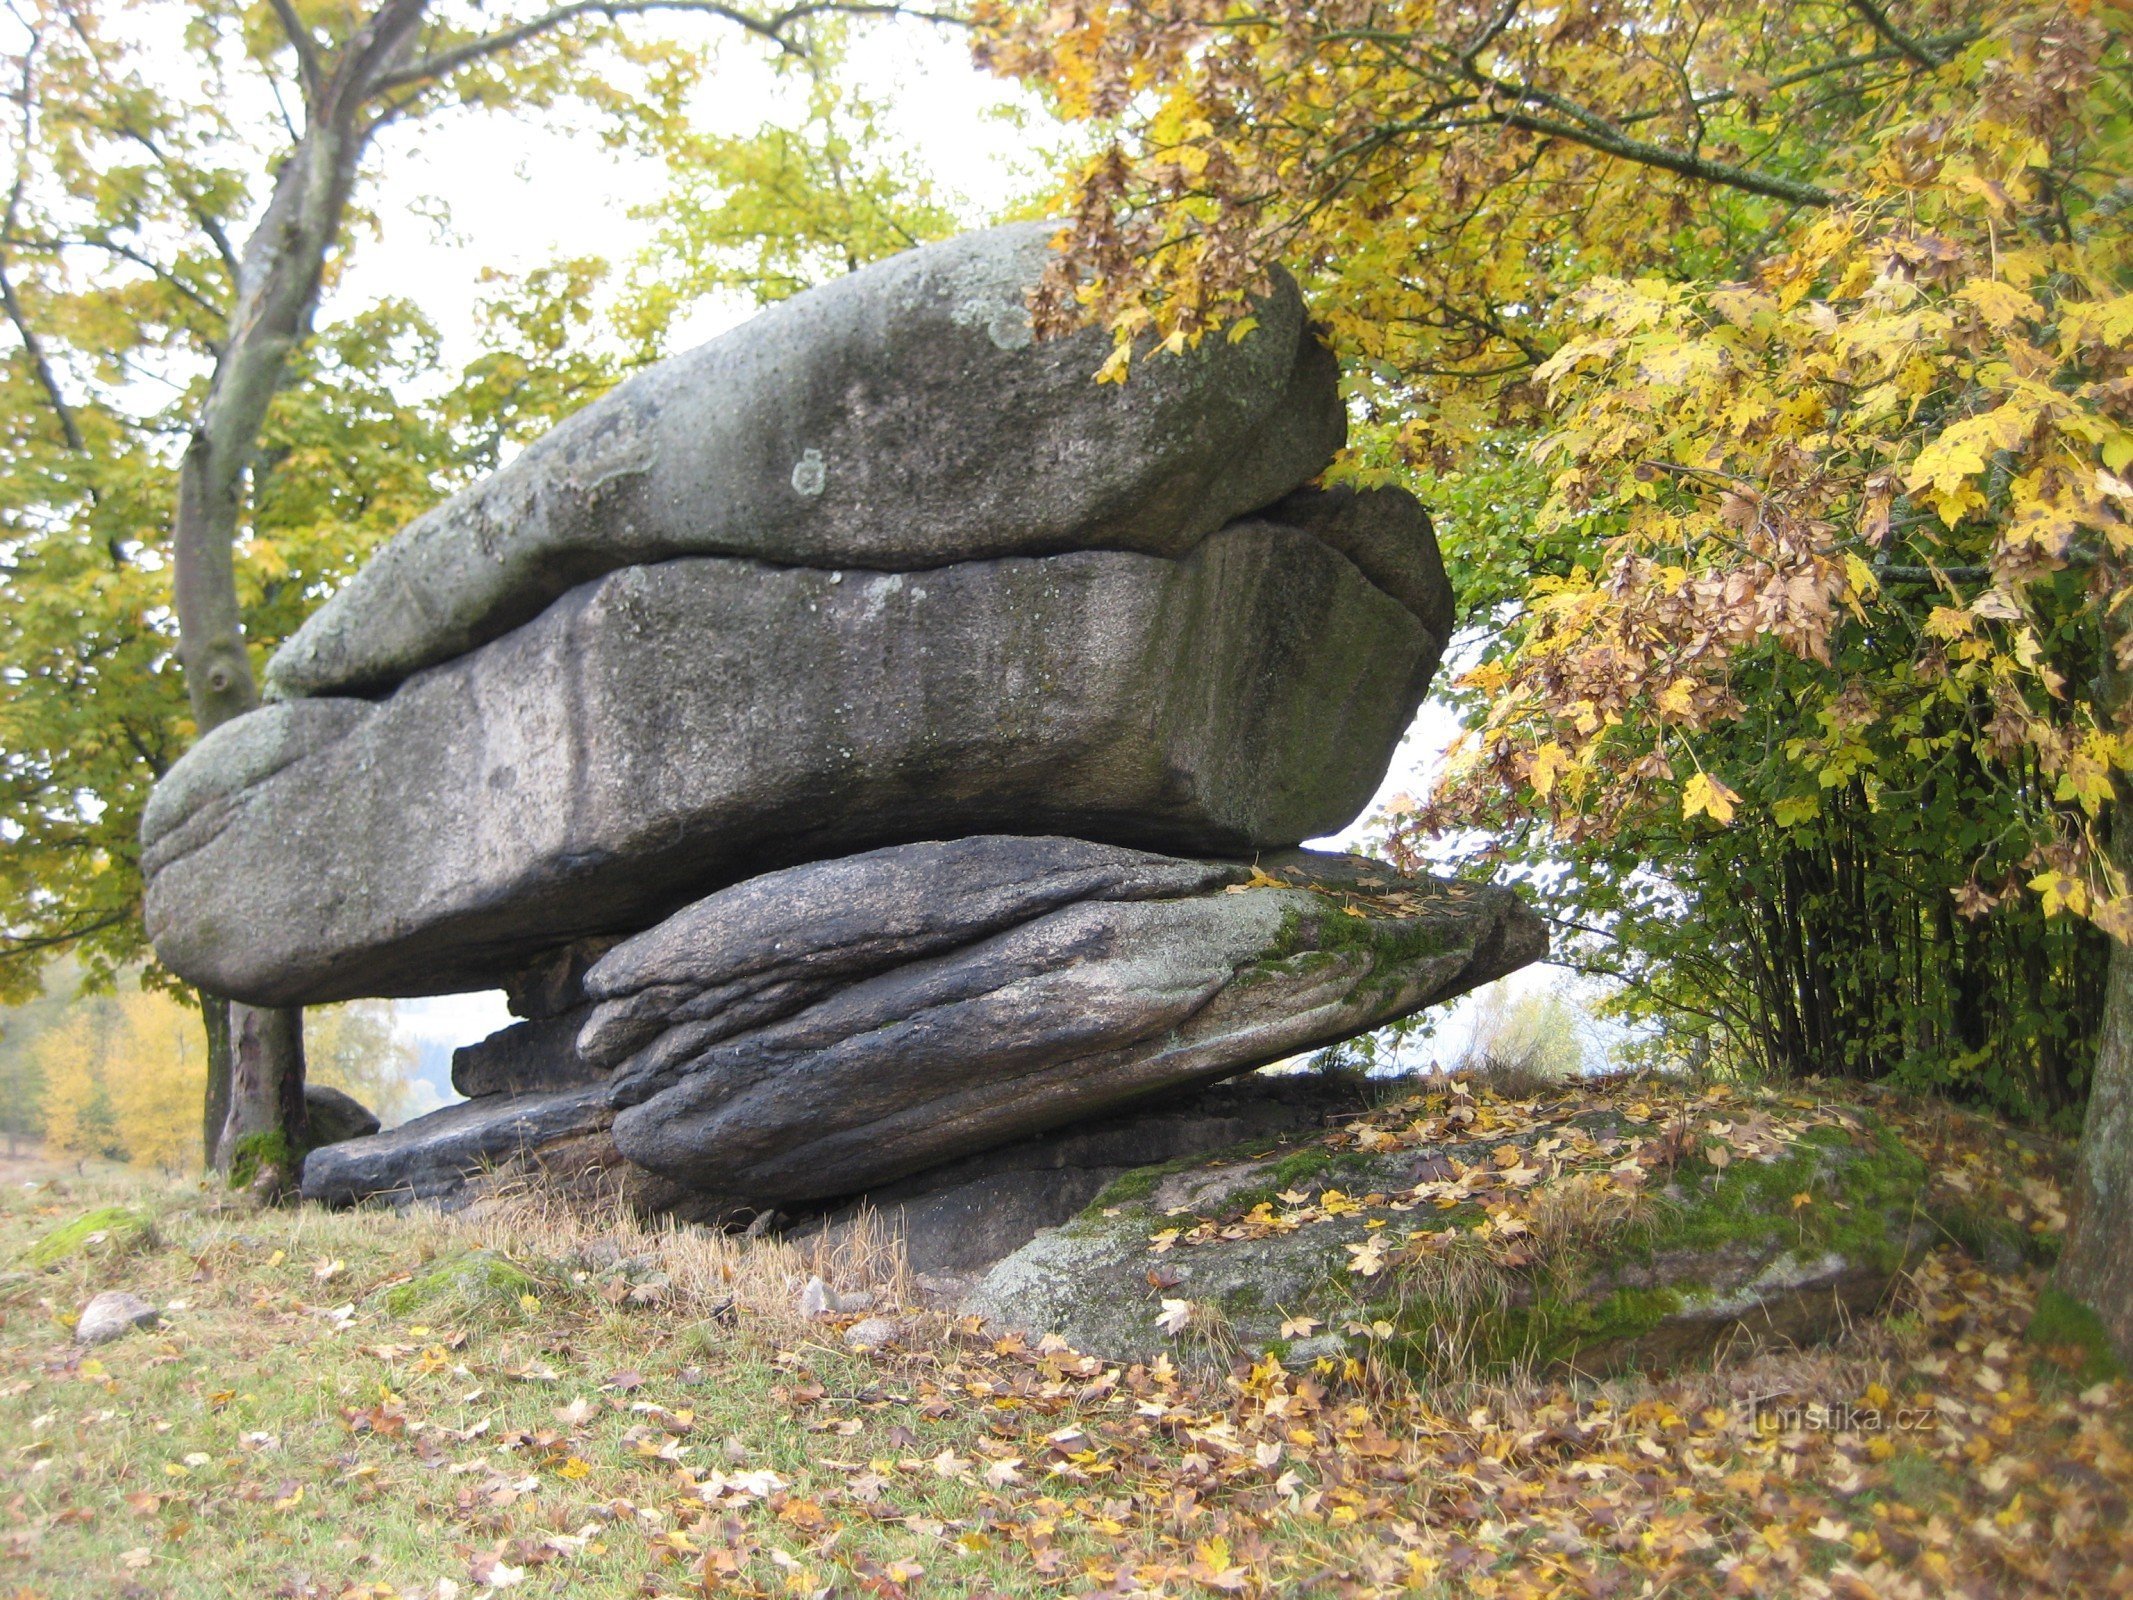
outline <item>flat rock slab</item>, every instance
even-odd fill
[[[1108,1362],[1156,1359],[1222,1367],[1236,1353],[1307,1362],[1384,1338],[1379,1353],[1442,1376],[1524,1366],[1564,1366],[1592,1376],[1693,1364],[1733,1346],[1814,1344],[1875,1312],[1903,1267],[1946,1233],[1926,1208],[1927,1169],[1868,1126],[1822,1127],[1796,1143],[1769,1110],[1729,1103],[1724,1125],[1754,1131],[1763,1148],[1724,1167],[1675,1168],[1662,1132],[1713,1106],[1687,1100],[1655,1117],[1630,1088],[1608,1100],[1570,1085],[1521,1103],[1444,1095],[1441,1084],[1429,1097],[1385,1105],[1328,1136],[1223,1152],[1123,1176],[1066,1225],[1045,1231],[991,1268],[961,1307],[995,1330],[1054,1336]],[[1627,1171],[1640,1198],[1609,1203],[1589,1187],[1596,1172],[1620,1189]],[[1804,1221],[1781,1190],[1810,1187],[1825,1215]],[[1551,1218],[1552,1246],[1531,1245],[1537,1218]]]
[[[1210,531],[1317,475],[1346,436],[1334,361],[1310,334],[1294,282],[1277,273],[1244,338],[1211,338],[1186,355],[1143,359],[1125,385],[1092,382],[1110,349],[1104,329],[1037,344],[1025,309],[1058,224],[1035,222],[982,231],[898,255],[770,308],[721,338],[642,373],[563,423],[500,471],[414,522],[301,628],[270,663],[269,684],[281,695],[372,693],[508,632],[576,584],[622,567],[684,555],[725,554],[828,569],[911,571],[982,558],[1104,548],[1180,556]]]
[[[1509,891],[1399,875],[1374,862],[1295,850],[1265,857],[1258,867],[1165,858],[1068,839],[1001,836],[893,848],[789,870],[717,895],[608,953],[584,980],[597,1006],[579,1041],[585,1056],[613,1068],[614,1144],[628,1160],[696,1189],[758,1204],[814,1201],[858,1192],[986,1148],[1116,1110],[1162,1091],[1232,1075],[1363,1032],[1507,973],[1545,952],[1545,925]]]
[[[1442,644],[1407,608],[1319,537],[1269,522],[1240,522],[1212,535],[1181,559],[1110,552],[969,562],[911,575],[813,570],[710,557],[629,568],[577,589],[517,631],[410,680],[380,703],[331,698],[274,704],[218,728],[178,762],[152,797],[143,821],[147,925],[165,964],[205,989],[266,1006],[490,988],[573,939],[641,930],[707,891],[782,865],[886,843],[1010,827],[1197,854],[1240,854],[1338,830],[1366,805],[1409,723]]]
[[[398,1204],[456,1195],[473,1176],[509,1165],[533,1151],[604,1132],[612,1116],[604,1089],[590,1088],[548,1094],[494,1095],[444,1108],[380,1134],[314,1149],[304,1160],[300,1189],[306,1199],[338,1204],[378,1198]]]
[[[587,1063],[577,1051],[577,1036],[591,1009],[583,1006],[551,1016],[517,1022],[479,1041],[454,1050],[451,1063],[451,1081],[455,1090],[471,1099],[497,1095],[544,1093],[589,1086],[604,1081],[606,1072]]]
[[[1141,1101],[1122,1111],[1002,1146],[869,1190],[861,1200],[825,1213],[790,1221],[780,1230],[786,1238],[810,1238],[819,1228],[837,1239],[863,1211],[901,1238],[907,1264],[929,1291],[952,1287],[957,1300],[984,1271],[1046,1229],[1068,1222],[1114,1182],[1140,1168],[1201,1157],[1245,1143],[1309,1135],[1370,1107],[1375,1086],[1349,1074],[1300,1072],[1249,1075]]]

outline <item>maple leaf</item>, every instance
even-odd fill
[[[1156,1320],[1157,1326],[1164,1332],[1174,1337],[1181,1333],[1193,1322],[1195,1310],[1194,1303],[1187,1299],[1166,1298],[1161,1301],[1161,1308]]]
[[[1682,797],[1682,813],[1685,820],[1701,814],[1708,815],[1712,821],[1724,825],[1731,822],[1739,795],[1720,781],[1699,770],[1684,786]]]
[[[1375,1234],[1360,1243],[1350,1243],[1346,1247],[1350,1255],[1349,1270],[1366,1278],[1375,1276],[1385,1268],[1385,1242],[1383,1234]]]

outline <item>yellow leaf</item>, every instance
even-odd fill
[[[1995,280],[1979,280],[1968,284],[1958,291],[1956,297],[1973,305],[1988,326],[2004,331],[2019,319],[2039,320],[2044,316],[2043,310],[2033,298],[2021,290]]]
[[[2030,880],[2028,886],[2039,893],[2046,915],[2054,915],[2063,909],[2078,916],[2087,910],[2088,896],[2086,885],[2069,874],[2058,871],[2047,871]]]
[[[1720,781],[1703,772],[1698,772],[1685,785],[1682,799],[1684,820],[1702,813],[1721,825],[1730,824],[1739,795]]]
[[[1557,775],[1570,765],[1569,756],[1557,742],[1550,740],[1538,747],[1530,759],[1528,780],[1536,796],[1545,799],[1553,789]]]

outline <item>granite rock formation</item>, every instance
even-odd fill
[[[1295,848],[1351,822],[1380,784],[1452,633],[1453,601],[1426,515],[1405,493],[1314,487],[1345,438],[1335,365],[1279,271],[1241,335],[1139,362],[1126,385],[1094,383],[1109,337],[1099,329],[1038,343],[1025,312],[1052,230],[1031,223],[914,250],[795,299],[626,383],[394,538],[274,656],[269,704],[205,737],[158,784],[142,819],[147,924],[163,962],[204,989],[265,1006],[504,987],[522,1021],[454,1058],[463,1106],[310,1153],[302,1186],[318,1199],[449,1198],[500,1166],[558,1183],[613,1182],[697,1215],[832,1209],[853,1195],[1148,1106],[1414,1012],[1535,958],[1544,932],[1513,896]]]

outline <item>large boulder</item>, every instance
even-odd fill
[[[1346,433],[1333,358],[1310,334],[1294,282],[1277,273],[1248,334],[1141,361],[1128,384],[1094,383],[1110,338],[1102,329],[1035,343],[1024,303],[1044,267],[1055,224],[1025,222],[903,253],[773,307],[719,339],[642,373],[556,428],[508,466],[416,521],[300,629],[270,663],[269,684],[279,695],[369,694],[508,632],[577,584],[626,566],[688,555],[748,556],[828,570],[910,571],[993,557],[1107,548],[1179,558],[1211,531],[1316,475],[1340,446]]]
[[[860,1200],[787,1218],[781,1232],[785,1238],[807,1238],[823,1230],[835,1241],[865,1219],[899,1237],[907,1265],[935,1301],[958,1301],[984,1271],[1031,1240],[1039,1231],[1069,1222],[1116,1181],[1151,1165],[1178,1163],[1243,1146],[1309,1135],[1370,1110],[1377,1085],[1351,1072],[1289,1071],[1251,1074],[1138,1101],[1119,1112],[999,1146],[869,1190]]]
[[[1256,866],[1170,859],[1070,839],[1000,836],[892,848],[787,870],[711,897],[604,956],[584,980],[597,1005],[579,1041],[590,1063],[613,1068],[614,1144],[631,1161],[692,1188],[758,1204],[806,1202],[857,1192],[986,1148],[1114,1110],[1168,1089],[1236,1074],[1389,1022],[1522,966],[1545,950],[1544,924],[1508,891],[1398,875],[1376,862],[1304,851],[1269,854]]]
[[[1180,1093],[1346,1037],[1454,995],[1534,959],[1546,946],[1542,922],[1508,891],[1397,874],[1378,862],[1305,851],[1269,852],[1256,865],[1174,858],[1068,838],[1001,835],[893,847],[769,874],[713,895],[608,952],[583,979],[593,1005],[578,1038],[573,1088],[490,1094],[373,1137],[314,1152],[302,1172],[304,1194],[326,1201],[455,1197],[482,1170],[539,1171],[550,1184],[590,1182],[612,1197],[701,1216],[824,1209],[862,1194],[926,1231],[930,1266],[968,1271],[1064,1215],[1126,1166],[1317,1122],[1328,1096],[1287,1091],[1180,1100]]]
[[[216,729],[177,764],[152,796],[143,821],[147,924],[163,961],[207,990],[266,1006],[493,987],[571,940],[640,930],[706,892],[771,868],[885,843],[1011,827],[1192,853],[1241,854],[1335,831],[1368,802],[1409,722],[1443,642],[1408,607],[1316,535],[1250,520],[1210,535],[1180,558],[1107,551],[965,562],[905,576],[700,557],[629,568],[577,588],[518,630],[407,681],[380,703],[324,698],[271,705]]]
[[[1315,1138],[1271,1142],[1125,1175],[1064,1226],[1046,1231],[991,1268],[964,1305],[995,1330],[1059,1336],[1076,1349],[1118,1362],[1170,1357],[1220,1365],[1239,1352],[1312,1359],[1371,1349],[1432,1376],[1558,1365],[1592,1375],[1680,1366],[1734,1345],[1804,1345],[1831,1337],[1880,1306],[1905,1268],[1956,1226],[1925,1162],[1872,1113],[1785,1097],[1713,1099],[1651,1082],[1561,1086],[1530,1099],[1508,1100],[1438,1083]]]

